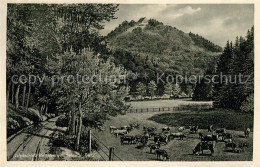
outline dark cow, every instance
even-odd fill
[[[198,131],[198,126],[191,126],[190,129],[190,133],[197,133]]]
[[[145,136],[142,136],[141,140],[142,146],[146,146],[148,142],[148,136],[144,135]]]
[[[169,160],[169,156],[167,152],[165,150],[161,149],[157,149],[155,152],[156,154],[157,160],[160,159],[161,161],[161,155],[164,161],[165,158],[165,160]]]
[[[135,144],[136,142],[136,138],[133,136],[121,136],[120,140],[122,145],[123,144],[126,142],[129,144]]]
[[[222,129],[216,129],[216,131],[215,132],[219,135],[221,135],[226,132],[225,128],[220,128]]]
[[[250,133],[250,128],[246,128],[244,131],[245,138],[248,138]]]
[[[199,133],[199,139],[202,139],[204,137],[202,133],[200,131]]]
[[[202,139],[201,137],[201,141],[205,141],[208,142],[213,141],[218,142],[218,136],[216,135],[208,135],[204,136]]]
[[[150,153],[152,153],[154,152],[152,151],[160,148],[160,143],[151,143],[149,146],[150,150]]]
[[[225,144],[226,150],[228,148],[232,148],[232,150],[237,147],[237,144],[236,144],[232,142],[226,142]]]
[[[222,141],[225,141],[227,138],[229,142],[232,142],[232,135],[229,133],[222,133]]]
[[[167,144],[169,140],[169,133],[166,133],[162,134],[156,134],[154,137],[154,142],[157,143],[158,142],[162,143]]]
[[[197,144],[197,145],[193,150],[193,154],[197,154],[200,155],[200,153],[203,154],[203,150],[210,150],[211,151],[211,155],[214,154],[214,146],[212,142],[201,142]]]
[[[162,130],[162,132],[169,131],[170,131],[170,128],[168,127],[163,127]]]

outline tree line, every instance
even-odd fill
[[[123,84],[113,82],[106,84],[98,81],[94,84],[90,83],[77,83],[68,81],[61,84],[53,85],[51,81],[53,76],[86,75],[90,76],[94,74],[107,75],[123,75],[127,73],[123,68],[115,65],[110,59],[109,52],[104,41],[104,37],[99,34],[99,30],[104,28],[103,22],[115,19],[115,13],[118,9],[118,5],[110,4],[37,4],[8,4],[7,23],[7,81],[7,99],[8,105],[15,105],[15,109],[22,109],[26,113],[29,107],[34,108],[39,110],[42,115],[47,112],[64,113],[69,118],[68,129],[68,134],[75,136],[75,149],[79,150],[80,139],[82,132],[82,118],[95,114],[100,115],[117,114],[127,109],[124,99],[128,92],[127,87]],[[29,75],[27,74],[43,76],[45,79],[42,85],[16,82],[12,82],[12,75]]]

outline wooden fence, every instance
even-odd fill
[[[189,110],[193,111],[204,110],[209,110],[213,108],[213,106],[211,105],[182,105],[184,106],[168,107],[151,108],[135,108],[137,109],[131,108],[126,111],[126,113],[139,113],[152,112],[156,112],[173,111]]]
[[[87,151],[91,152],[92,150],[91,145],[91,141],[92,139],[96,141],[98,144],[98,150],[96,150],[97,152],[104,161],[122,161],[122,160],[119,156],[115,154],[115,150],[114,147],[109,147],[107,146],[92,133],[91,130],[89,130],[88,135],[89,138],[88,139],[89,144],[88,148],[89,150]]]

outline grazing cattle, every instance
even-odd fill
[[[160,159],[161,161],[161,155],[164,161],[165,158],[165,160],[169,160],[169,156],[167,152],[165,150],[161,149],[157,149],[155,152],[156,154],[157,160]]]
[[[200,131],[199,133],[199,139],[202,139],[204,137],[202,133]]]
[[[209,125],[208,128],[208,132],[213,132],[214,130],[214,126],[213,125]]]
[[[243,149],[241,148],[234,148],[233,151],[235,153],[239,153],[243,152]]]
[[[115,130],[119,129],[118,128],[114,126],[110,126],[110,133],[112,134],[114,131]]]
[[[170,139],[179,138],[181,140],[183,140],[184,137],[186,137],[183,132],[179,132],[175,133],[171,133],[170,135]]]
[[[99,125],[97,127],[99,131],[105,131],[106,129],[106,128]]]
[[[245,138],[248,138],[250,133],[250,128],[246,128],[244,132]]]
[[[197,144],[197,145],[193,150],[193,154],[197,154],[200,155],[200,153],[203,154],[203,150],[210,150],[211,151],[211,155],[214,154],[214,148],[213,143],[209,142],[210,143],[206,142],[201,142]]]
[[[216,129],[216,131],[215,132],[219,135],[221,135],[226,132],[225,128],[220,128],[222,129]]]
[[[158,142],[167,144],[169,140],[169,133],[164,134],[166,133],[162,134],[158,134],[154,136],[154,142],[157,143]]]
[[[169,131],[170,131],[170,128],[168,127],[163,127],[162,130],[162,132]]]
[[[122,145],[123,144],[126,142],[129,144],[135,144],[136,142],[136,138],[133,136],[121,136],[120,140]]]
[[[197,133],[198,131],[198,126],[191,126],[190,129],[190,133]]]
[[[240,143],[239,144],[239,148],[242,148],[247,147],[248,149],[248,143],[242,142]]]
[[[214,141],[218,142],[218,136],[216,135],[208,135],[204,136],[201,140],[202,141],[211,142],[209,141]]]
[[[139,129],[139,125],[140,126],[138,123],[134,123],[129,125],[131,128],[132,129]]]
[[[232,142],[232,135],[229,133],[222,133],[222,141],[225,141],[227,138],[229,142]]]
[[[147,145],[148,141],[148,136],[145,135],[141,137],[141,142],[143,146]]]
[[[137,142],[141,142],[142,135],[135,135],[135,138]]]
[[[150,153],[152,153],[154,152],[152,151],[160,148],[160,143],[151,143],[149,146],[150,150]]]
[[[237,147],[237,144],[236,144],[232,142],[226,142],[225,144],[226,150],[228,148],[232,148],[232,150]]]
[[[185,129],[185,127],[179,127],[178,130],[179,132],[183,132]]]
[[[115,137],[118,137],[118,135],[123,135],[128,133],[128,131],[126,130],[121,130],[117,129],[116,131],[115,129],[113,133],[117,136]]]

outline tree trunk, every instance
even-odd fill
[[[76,119],[75,112],[73,111],[71,111],[70,118],[69,128],[68,128],[70,136],[71,135],[75,135],[76,134],[75,131],[75,127]]]
[[[29,102],[30,98],[31,89],[31,85],[29,83],[29,89],[27,99],[26,107],[26,111],[28,111]]]
[[[13,105],[14,101],[14,83],[12,83],[12,93],[11,102]]]
[[[8,83],[8,86],[7,86],[6,102],[7,102],[7,105],[9,101],[10,89],[11,89],[11,81]],[[8,106],[8,105],[7,106]]]
[[[48,105],[46,103],[45,107],[45,111],[44,114],[47,114],[48,110]]]
[[[26,89],[26,84],[24,84],[23,91],[22,105],[24,107],[25,107],[25,103]]]
[[[18,84],[15,95],[15,108],[18,109],[19,105],[19,94],[20,88],[20,84]]]
[[[79,113],[78,122],[78,126],[76,127],[78,127],[77,131],[76,142],[75,149],[78,150],[79,150],[80,142],[81,131],[82,125],[82,109],[81,102],[79,102]]]

